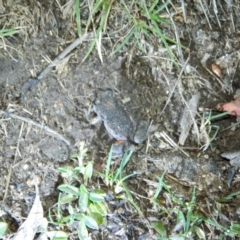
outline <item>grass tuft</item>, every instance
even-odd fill
[[[165,173],[158,179],[158,185],[154,195],[151,200],[154,205],[159,209],[159,214],[161,215],[161,219],[166,219],[164,224],[164,220],[158,221],[152,221],[151,225],[159,235],[159,240],[176,239],[207,239],[207,233],[206,229],[213,231],[220,230],[219,239],[225,239],[226,236],[233,237],[239,237],[240,231],[240,225],[237,223],[231,223],[231,225],[227,227],[217,222],[217,220],[213,218],[213,219],[207,216],[202,215],[197,206],[196,197],[196,189],[194,186],[192,193],[191,198],[189,202],[183,200],[175,196],[174,195],[171,190],[164,182],[163,178]],[[224,203],[239,195],[239,191],[232,194],[219,200],[217,200],[216,205],[218,209],[218,215],[221,216],[221,207],[218,202]],[[167,207],[160,203],[158,199],[161,195],[165,195],[170,203],[170,208],[168,205]],[[175,223],[175,227],[168,233],[169,230],[167,224],[168,222]]]
[[[115,33],[118,35],[121,34],[119,37],[113,48],[112,54],[119,52],[125,45],[134,43],[139,50],[145,54],[147,53],[147,46],[155,43],[152,42],[161,40],[171,60],[176,64],[176,59],[172,50],[169,44],[179,45],[183,47],[182,45],[178,43],[173,39],[165,35],[162,30],[162,26],[172,24],[160,15],[165,9],[169,2],[163,3],[159,0],[149,1],[143,1],[139,0],[128,2],[122,0],[118,2],[103,0],[96,0],[91,2],[88,2],[89,16],[86,22],[84,31],[88,32],[91,28],[94,33],[94,37],[83,60],[84,61],[88,58],[96,46],[99,57],[103,62],[102,49],[102,40],[105,35],[112,36],[114,35],[107,32],[107,28],[109,20],[111,17],[111,22],[116,21]],[[75,13],[78,35],[82,34],[79,0],[75,0]],[[119,26],[118,21],[121,17],[123,25]]]

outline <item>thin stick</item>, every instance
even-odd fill
[[[181,5],[183,13],[184,22],[186,23],[187,19],[186,21],[186,12],[184,0],[181,0]]]
[[[203,5],[202,0],[200,0],[200,3],[202,10],[203,11],[208,23],[210,30],[212,30],[212,26],[211,25],[207,14],[205,10],[205,6]]]
[[[21,128],[19,134],[18,140],[15,152],[14,160],[13,165],[12,163],[7,177],[7,179],[6,186],[4,195],[3,199],[3,203],[4,202],[7,196],[10,182],[11,177],[13,168],[14,164],[15,165],[18,153],[19,153],[19,144],[21,137],[24,124],[25,123],[22,123]]]
[[[172,96],[174,93],[177,86],[178,85],[183,73],[190,58],[189,56],[188,58],[185,62],[183,66],[176,82],[168,98],[166,103],[161,112],[159,115],[160,118],[161,116],[165,110],[170,101]],[[165,75],[163,75],[166,79],[167,79]]]
[[[69,146],[70,146],[70,144],[69,140],[68,140],[61,135],[55,131],[46,126],[45,126],[42,124],[40,124],[30,119],[23,117],[15,115],[16,114],[9,113],[5,111],[0,110],[0,114],[4,115],[11,118],[20,120],[28,123],[39,128],[44,130],[46,133],[47,134],[52,136],[64,142]]]
[[[172,23],[172,27],[173,26],[176,39],[176,40],[178,44],[177,45],[179,56],[181,60],[181,62],[185,62],[184,61],[181,45],[180,38],[178,32],[179,34],[179,32],[176,26],[172,16],[168,7],[167,5],[166,8],[166,9],[169,15],[169,17]],[[183,9],[185,9],[184,7]]]
[[[79,38],[78,38],[73,42],[58,55],[36,78],[31,78],[25,83],[24,84],[22,88],[21,100],[24,101],[24,98],[27,91],[32,90],[36,87],[39,82],[48,74],[49,74],[54,66],[55,66],[65,57],[74,49],[79,45],[87,38],[92,34],[90,33],[85,33]]]
[[[214,13],[217,19],[218,24],[221,30],[221,24],[218,17],[218,13],[217,4],[215,0],[213,0],[213,7]]]
[[[179,150],[188,157],[189,157],[189,154],[186,152],[178,145],[171,139],[169,135],[167,135],[163,130],[160,134],[160,135],[164,140],[168,142],[168,144],[169,144],[173,147],[178,149]]]

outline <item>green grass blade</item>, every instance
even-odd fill
[[[18,30],[14,28],[9,28],[11,29],[1,29],[0,32],[0,37],[4,37],[11,36],[19,32],[18,31]]]
[[[89,17],[87,22],[85,31],[87,32],[91,22],[93,22],[94,14],[98,12],[101,8],[102,2],[102,0],[98,0],[93,6],[91,9],[91,6],[89,10],[90,12]]]
[[[128,42],[129,42],[130,39],[134,34],[136,30],[136,27],[133,27],[130,32],[131,33],[127,34],[126,38],[124,38],[124,40],[119,44],[117,46],[114,51],[113,51],[111,55],[115,54],[116,52],[120,51],[120,48],[121,50],[123,46]]]
[[[153,11],[159,2],[159,0],[155,0],[152,4],[149,10],[149,12],[153,12]],[[165,2],[164,6],[166,4]],[[161,8],[163,9],[162,6]]]
[[[112,160],[112,155],[113,147],[111,146],[108,156],[107,163],[106,167],[105,176],[109,176],[110,168]]]
[[[157,14],[162,11],[162,10],[166,8],[166,7],[170,2],[171,1],[167,1],[167,2],[163,4],[155,11],[153,12],[156,14]]]
[[[93,10],[93,13],[98,10],[101,10],[101,20],[96,32],[95,36],[83,60],[81,61],[83,62],[87,59],[92,52],[97,42],[101,36],[103,31],[106,26],[106,25],[108,18],[110,10],[110,6],[107,1],[99,1],[94,5],[96,5]],[[99,8],[102,7],[101,9]],[[101,55],[100,58],[101,60]],[[88,28],[88,25],[87,26]]]
[[[133,176],[138,175],[138,173],[133,173],[131,174],[126,176],[120,179],[120,180],[117,184],[117,186],[119,186],[126,180],[132,177]]]
[[[225,203],[229,202],[234,198],[232,197],[239,196],[240,195],[240,191],[232,193],[231,194],[227,196],[217,200],[217,202],[221,203]]]
[[[152,21],[152,23],[155,28],[155,30],[158,36],[160,36],[161,39],[168,53],[168,54],[173,62],[178,66],[177,62],[175,61],[175,57],[166,40],[166,37],[165,36],[159,28],[155,21]]]
[[[121,180],[122,178],[122,174],[125,167],[129,161],[131,157],[133,152],[131,151],[126,153],[125,153],[121,161],[120,166],[117,171],[114,177],[114,181],[117,181],[115,180],[119,179]]]
[[[159,195],[163,188],[163,183],[164,185],[163,179],[166,173],[166,171],[164,171],[164,172],[160,178],[158,178],[158,183],[156,191],[153,198],[156,199],[157,199]]]
[[[143,217],[143,214],[141,210],[137,204],[137,202],[136,204],[132,196],[132,195],[129,190],[123,182],[122,185],[122,186],[127,196],[127,199],[126,200],[130,202],[132,206],[136,209],[139,214]]]

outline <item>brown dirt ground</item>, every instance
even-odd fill
[[[71,153],[76,152],[82,140],[88,148],[88,158],[94,160],[96,166],[105,162],[107,154],[114,140],[110,138],[102,124],[92,125],[87,119],[92,104],[94,91],[99,88],[113,88],[120,98],[127,101],[126,107],[136,121],[141,120],[153,121],[148,140],[136,150],[127,171],[130,173],[134,171],[141,172],[142,176],[129,181],[129,188],[141,195],[147,196],[146,192],[151,187],[148,181],[154,181],[166,169],[170,174],[165,178],[177,196],[189,199],[193,184],[197,186],[197,198],[203,207],[208,202],[212,203],[215,199],[240,190],[239,172],[235,177],[231,187],[227,187],[227,169],[230,163],[221,157],[222,152],[239,150],[239,125],[220,132],[211,147],[204,152],[199,149],[206,141],[198,142],[195,132],[191,131],[183,149],[190,156],[186,157],[180,150],[172,148],[166,140],[159,136],[164,130],[177,144],[179,136],[179,124],[186,102],[196,93],[200,93],[199,107],[210,107],[219,102],[224,102],[233,99],[234,92],[239,88],[239,39],[240,17],[236,6],[230,9],[223,4],[218,14],[221,25],[220,29],[212,8],[209,4],[211,30],[199,5],[186,0],[187,22],[183,23],[183,16],[180,10],[180,5],[170,9],[182,43],[189,50],[182,50],[183,56],[179,54],[176,46],[172,46],[173,51],[179,57],[180,67],[185,63],[182,59],[189,58],[183,75],[168,58],[166,51],[158,41],[150,43],[147,55],[137,51],[133,42],[129,43],[117,54],[110,56],[114,40],[107,36],[102,40],[103,64],[95,50],[85,62],[81,63],[89,45],[89,41],[84,42],[72,52],[70,57],[49,75],[32,91],[27,93],[24,103],[20,101],[22,85],[30,78],[38,75],[48,64],[47,58],[53,59],[70,43],[76,38],[74,25],[70,13],[64,17],[55,1],[39,2],[18,1],[13,5],[6,3],[0,17],[0,26],[7,22],[7,28],[17,23],[28,27],[13,37],[8,37],[1,40],[0,89],[0,110],[22,117],[48,127],[58,133],[70,142],[70,146],[60,139],[53,136],[43,129],[16,118],[1,114],[0,125],[0,199],[3,200],[2,209],[19,223],[29,213],[34,197],[34,185],[31,179],[34,173],[38,178],[41,198],[45,211],[56,202],[57,193],[56,188],[61,181],[56,169],[60,166],[73,163],[68,160]],[[238,200],[222,210],[230,221],[240,221]],[[142,220],[132,224],[134,217],[130,215],[126,222],[138,227],[139,234],[132,238],[128,235],[129,239],[142,239],[138,236],[151,233]],[[220,65],[223,71],[223,76],[220,80],[207,71],[212,61]],[[228,117],[214,123],[222,130],[236,123],[236,118]],[[210,56],[205,66],[200,62],[207,52]],[[137,200],[143,209],[151,207],[143,200]],[[164,29],[165,33],[174,37],[174,30]],[[104,239],[111,239],[109,231]],[[145,209],[146,219],[151,216]],[[234,26],[230,17],[234,18]],[[10,182],[6,190],[8,178]],[[11,176],[8,169],[12,169]]]

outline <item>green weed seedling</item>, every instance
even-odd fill
[[[135,202],[133,197],[125,183],[126,180],[138,174],[139,173],[134,173],[124,176],[124,170],[131,158],[133,152],[129,151],[125,153],[121,160],[120,165],[117,169],[118,170],[114,170],[111,168],[112,164],[112,148],[113,150],[112,146],[111,148],[108,155],[105,173],[96,172],[98,173],[98,174],[103,180],[108,187],[114,187],[114,191],[117,195],[118,193],[117,198],[124,199],[131,203],[132,206],[137,210],[140,215],[143,215],[140,209],[136,203]],[[126,194],[121,194],[124,193]]]
[[[88,180],[92,177],[93,171],[93,162],[89,160],[86,166],[85,165],[83,162],[84,159],[87,155],[87,150],[84,146],[84,144],[81,144],[79,150],[79,152],[77,153],[72,154],[70,158],[73,159],[77,159],[78,161],[78,166],[74,168],[70,167],[63,168],[59,168],[59,172],[61,173],[65,180],[71,183],[74,179],[74,181],[79,180],[79,175],[80,173],[84,181],[84,184],[87,184]]]
[[[159,210],[162,217],[170,218],[177,223],[176,224],[172,232],[178,232],[168,236],[166,228],[162,222],[158,221],[151,222],[151,225],[159,235],[159,240],[165,240],[172,239],[170,240],[180,239],[184,240],[193,237],[198,237],[198,239],[205,239],[205,234],[203,230],[199,226],[203,221],[203,217],[196,212],[195,211],[195,187],[194,187],[191,198],[190,202],[186,202],[179,198],[175,197],[168,186],[164,182],[163,180],[165,172],[158,180],[158,186],[156,191],[152,199],[152,203],[156,205]],[[162,190],[168,195],[173,207],[169,208],[158,203],[158,198]]]
[[[231,223],[230,227],[226,227],[218,223],[216,219],[212,219],[203,215],[198,213],[196,205],[196,190],[194,186],[190,202],[186,202],[179,198],[175,197],[168,186],[163,181],[164,174],[158,180],[158,186],[154,195],[152,199],[152,203],[155,204],[160,211],[161,218],[166,219],[171,219],[172,222],[176,222],[175,226],[170,235],[168,235],[167,231],[163,222],[157,221],[151,222],[151,225],[159,235],[158,240],[174,240],[197,239],[207,239],[206,233],[204,229],[211,229],[211,227],[218,229],[220,233],[219,239],[225,239],[224,237],[228,236],[233,238],[240,236],[240,224],[236,223]],[[169,207],[163,206],[159,203],[158,198],[163,191],[168,195],[168,198],[171,203]],[[235,192],[226,197],[219,199],[216,203],[222,202],[224,203],[230,201],[234,197],[238,196],[240,192]],[[221,208],[222,207],[218,206],[218,217],[221,213]],[[203,228],[204,224],[208,228]]]
[[[80,240],[84,239],[88,239],[88,228],[94,229],[98,229],[99,225],[101,225],[105,219],[107,214],[107,209],[104,202],[106,194],[101,189],[89,190],[87,188],[88,180],[91,179],[93,171],[93,162],[88,162],[86,166],[83,164],[83,160],[86,155],[87,149],[84,148],[84,145],[81,145],[78,153],[71,156],[78,159],[78,166],[74,168],[69,167],[63,168],[58,169],[66,183],[57,187],[60,191],[58,202],[55,206],[50,209],[49,214],[49,218],[53,224],[64,226],[72,227],[77,225],[78,236]],[[80,179],[83,179],[82,184],[80,180]]]
[[[122,176],[124,175],[123,172],[131,157],[133,152],[131,151],[125,153],[121,160],[120,165],[117,170],[115,170],[111,169],[112,161],[112,146],[111,148],[108,156],[105,173],[96,172],[103,178],[103,179],[106,185],[112,187],[114,186],[115,193],[120,193],[123,189],[123,182],[128,179],[136,175],[138,174],[136,173],[130,174],[126,176]]]

